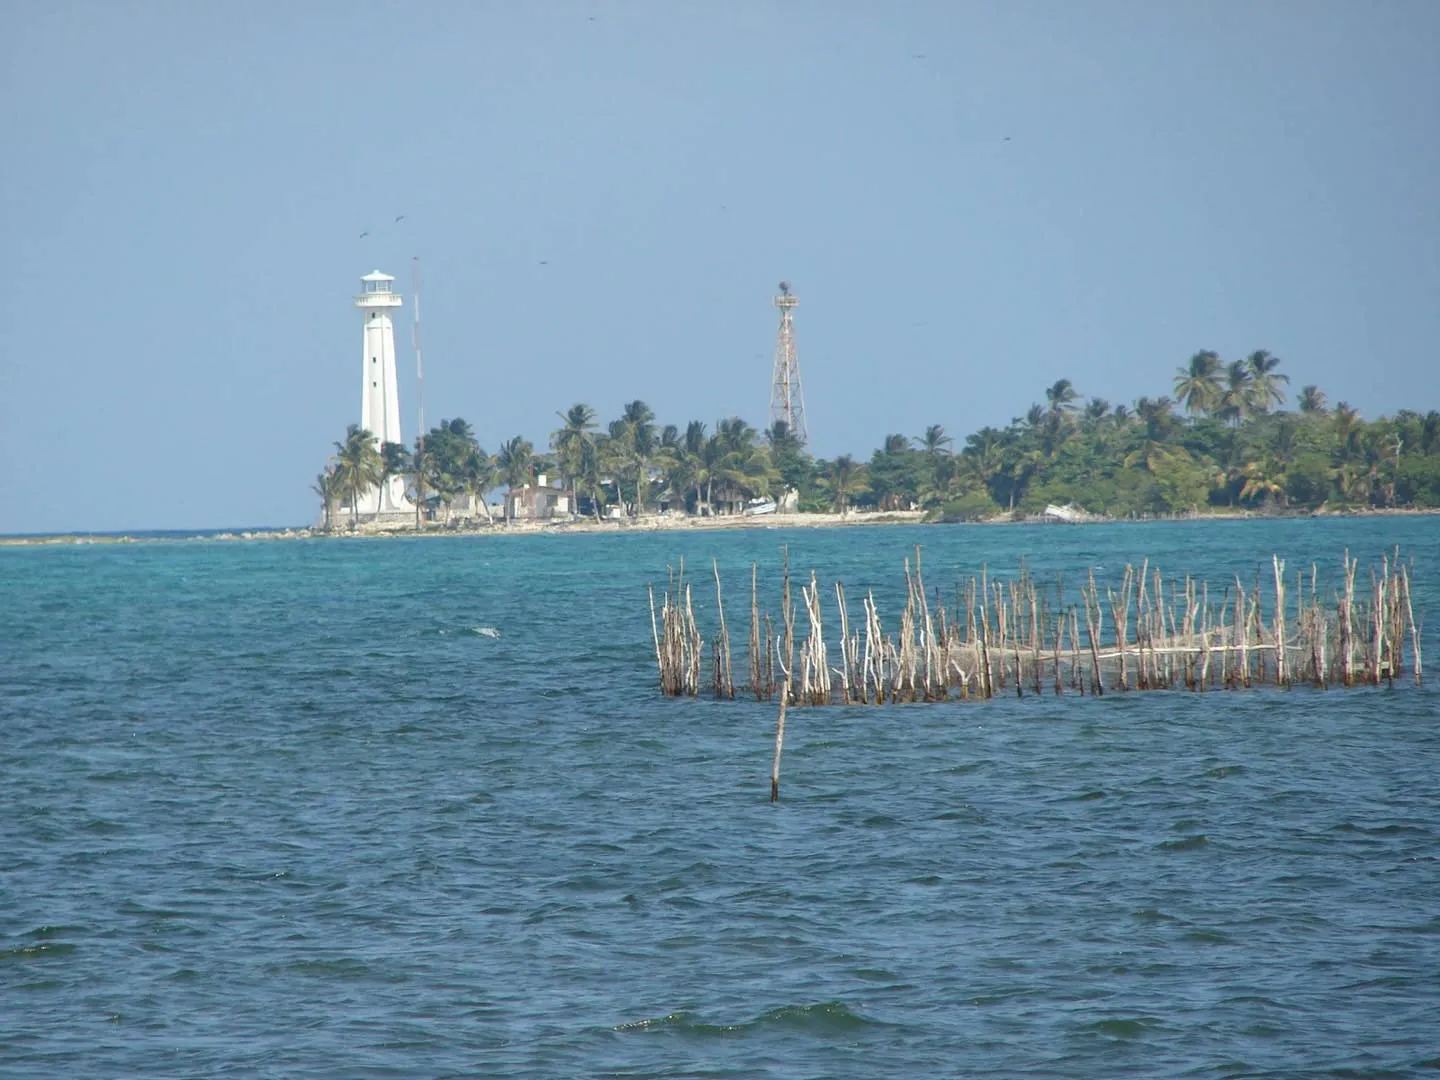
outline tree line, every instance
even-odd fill
[[[448,522],[460,505],[468,518],[492,521],[489,493],[534,482],[544,472],[575,492],[579,511],[600,519],[615,509],[630,517],[665,508],[695,514],[734,514],[758,499],[791,497],[801,512],[924,509],[946,519],[977,519],[1067,503],[1110,516],[1164,515],[1228,508],[1335,508],[1440,507],[1440,412],[1405,410],[1368,422],[1343,400],[1330,408],[1325,393],[1313,384],[1300,388],[1294,412],[1286,409],[1289,379],[1277,358],[1262,349],[1228,363],[1206,349],[1175,370],[1171,396],[1141,397],[1128,406],[1082,395],[1068,378],[1045,388],[1044,399],[1003,427],[987,426],[967,436],[959,447],[939,423],[914,437],[892,433],[865,461],[848,454],[825,460],[813,457],[783,422],[759,431],[740,418],[661,425],[644,401],[632,401],[603,427],[594,409],[580,402],[563,411],[544,451],[518,435],[487,454],[464,419],[444,420],[411,446],[377,443],[369,432],[352,424],[316,483],[328,529],[348,507],[352,526],[358,523],[360,495],[393,477],[401,476],[415,505]]]

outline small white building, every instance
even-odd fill
[[[559,519],[567,520],[574,515],[575,499],[573,490],[549,485],[546,474],[541,473],[536,479],[537,483],[509,489],[505,497],[506,517],[511,521],[546,521]]]
[[[376,270],[362,278],[362,293],[353,300],[363,317],[362,384],[361,425],[375,436],[377,448],[387,442],[402,443],[397,380],[394,327],[392,313],[403,305],[402,297],[393,291],[394,278]],[[405,497],[403,477],[391,477],[384,485],[361,496],[357,510],[361,514],[414,513],[414,507]]]

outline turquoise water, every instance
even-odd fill
[[[432,1077],[1413,1076],[1440,1069],[1440,696],[1435,688],[1045,697],[876,709],[835,707],[790,713],[781,805],[767,804],[774,707],[658,697],[644,588],[681,554],[698,567],[717,555],[738,608],[751,559],[773,568],[785,542],[798,568],[899,594],[901,558],[923,543],[928,584],[947,587],[982,563],[1111,575],[1147,554],[1168,572],[1250,577],[1270,553],[1333,571],[1345,546],[1368,558],[1397,543],[1413,556],[1430,657],[1440,662],[1440,520],[1392,519],[1052,527],[967,527],[0,548],[0,1075],[7,1077]]]

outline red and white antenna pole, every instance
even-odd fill
[[[415,354],[417,374],[417,392],[418,414],[417,444],[423,446],[424,432],[423,366],[421,344],[420,277],[420,265],[418,256],[412,256],[413,319],[412,326],[412,346]]]

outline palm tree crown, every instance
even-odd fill
[[[1046,389],[1045,394],[1048,405],[1048,410],[1053,416],[1073,411],[1078,407],[1073,403],[1081,396],[1068,378],[1061,378]]]
[[[1257,350],[1248,357],[1245,363],[1250,376],[1251,396],[1250,403],[1252,414],[1265,414],[1273,406],[1283,404],[1287,397],[1279,384],[1288,384],[1289,376],[1276,371],[1281,361],[1265,350]]]
[[[1214,410],[1215,414],[1223,420],[1237,425],[1251,414],[1251,407],[1253,399],[1253,374],[1244,361],[1236,360],[1225,367],[1225,382]]]
[[[1299,411],[1308,414],[1319,413],[1326,410],[1326,394],[1314,384],[1302,387],[1297,400]]]
[[[1191,415],[1212,412],[1218,407],[1222,391],[1219,377],[1222,365],[1217,353],[1207,350],[1203,350],[1193,355],[1187,365],[1179,368],[1174,379],[1174,389],[1177,400]]]
[[[503,443],[496,457],[496,464],[501,482],[512,488],[518,488],[531,482],[534,459],[533,445],[527,439],[517,436]]]
[[[943,425],[935,424],[927,427],[923,435],[915,440],[916,449],[920,450],[926,457],[933,459],[949,452],[954,440],[945,431]]]
[[[573,405],[564,413],[557,413],[564,425],[551,435],[551,445],[557,456],[558,466],[563,476],[572,483],[581,474],[587,454],[592,453],[595,443],[596,411],[589,404],[578,403]]]

